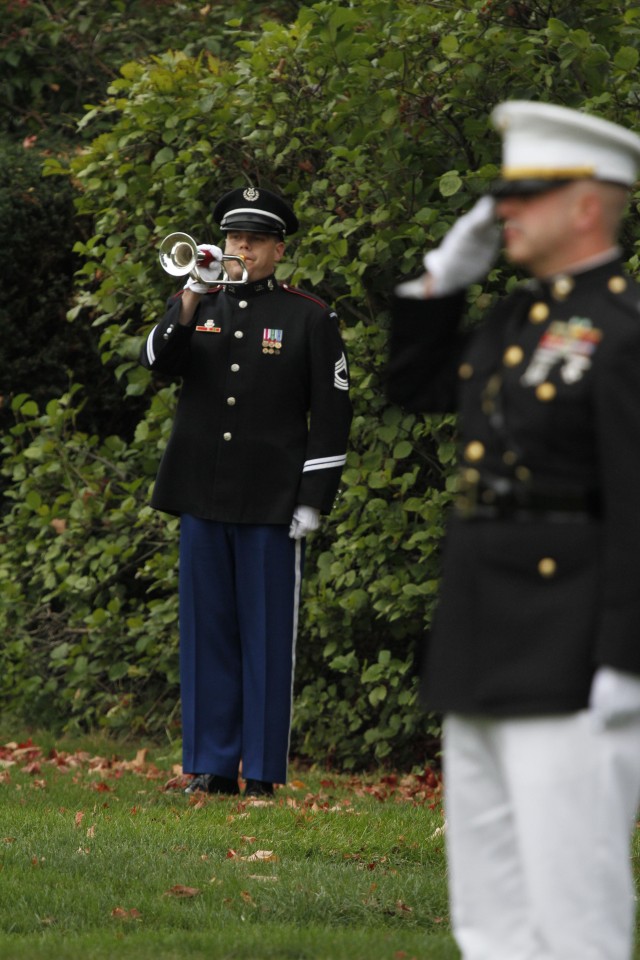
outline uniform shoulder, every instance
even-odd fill
[[[315,304],[324,311],[333,312],[331,307],[318,296],[302,289],[283,282],[284,283],[280,283],[280,288],[287,294],[301,298]]]
[[[605,293],[606,300],[610,306],[619,315],[625,315],[631,319],[635,326],[640,318],[640,285],[625,273],[620,272],[612,275],[606,280]]]

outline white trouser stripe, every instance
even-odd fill
[[[292,638],[291,677],[290,707],[289,716],[289,727],[287,747],[287,765],[290,746],[293,709],[297,638],[299,618],[302,572],[302,539],[297,539],[295,544],[294,581],[295,585],[294,590],[294,605]]]

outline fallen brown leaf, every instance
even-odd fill
[[[279,858],[273,851],[259,850],[249,856],[240,858],[249,862],[255,862],[259,861],[266,862],[277,862]]]
[[[140,911],[135,908],[128,909],[121,907],[116,907],[111,911],[111,915],[114,919],[133,920],[140,920],[142,915],[141,915]]]
[[[177,884],[165,892],[163,896],[172,896],[178,898],[192,898],[200,895],[201,891],[197,888]]]

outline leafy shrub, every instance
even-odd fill
[[[418,705],[414,657],[430,624],[438,589],[439,551],[455,462],[455,423],[452,417],[414,417],[386,404],[384,393],[388,296],[398,278],[419,272],[422,256],[497,173],[498,140],[487,124],[488,110],[506,95],[580,105],[634,127],[639,92],[634,72],[640,46],[640,12],[599,2],[488,0],[449,5],[369,0],[346,6],[324,0],[300,7],[295,23],[262,22],[261,35],[248,38],[238,25],[227,24],[226,48],[171,51],[124,64],[103,100],[85,113],[80,134],[92,140],[79,156],[49,159],[46,172],[78,184],[78,213],[92,228],[74,244],[81,263],[71,320],[97,330],[102,360],[113,369],[131,410],[146,405],[131,438],[83,436],[76,425],[81,393],[74,392],[41,410],[26,396],[13,400],[18,422],[5,441],[4,473],[13,503],[4,523],[0,619],[10,640],[0,656],[0,674],[13,701],[26,707],[46,676],[36,702],[61,722],[125,724],[157,732],[176,718],[175,522],[149,512],[148,493],[173,410],[174,386],[153,382],[136,361],[142,337],[161,309],[172,282],[158,271],[156,248],[167,232],[185,228],[201,242],[213,240],[209,211],[220,192],[248,181],[281,190],[291,198],[304,226],[279,270],[282,277],[313,288],[338,307],[351,359],[355,420],[342,488],[331,520],[310,544],[299,645],[293,748],[301,756],[346,767],[419,762],[435,745],[437,718],[423,717]],[[474,322],[506,281],[499,263],[484,286],[470,290],[470,322]],[[631,222],[627,240],[636,242],[638,226]],[[51,522],[61,517],[68,523],[61,534]]]
[[[0,582],[1,586],[0,629],[6,641],[1,654],[0,697],[25,719],[57,727],[74,725],[145,731],[175,728],[177,679],[176,522],[163,520],[144,505],[154,469],[146,451],[152,437],[162,445],[170,396],[159,395],[138,430],[144,437],[143,449],[136,441],[127,446],[117,435],[100,440],[77,429],[78,388],[48,402],[44,411],[25,394],[14,397],[13,408],[17,422],[3,441],[3,473],[10,483],[8,497],[11,504],[0,524]]]

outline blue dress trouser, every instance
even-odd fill
[[[286,783],[291,717],[296,640],[304,548],[303,541],[290,539],[286,525],[229,524],[182,515],[180,542],[180,660],[184,771],[236,778],[241,760],[243,777],[276,783]]]

